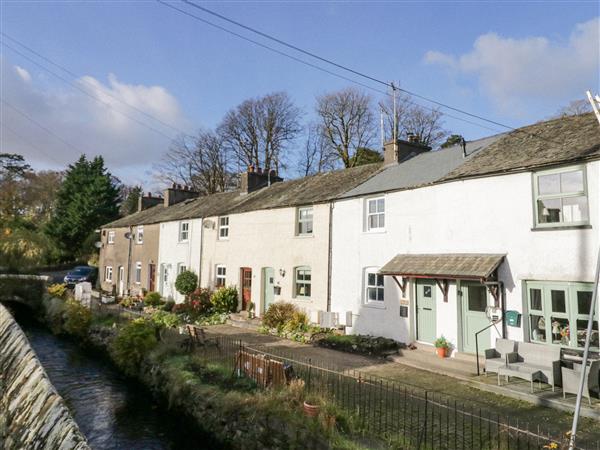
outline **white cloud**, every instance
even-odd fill
[[[41,78],[32,78],[29,72],[18,66],[13,66],[4,57],[0,60],[2,76],[2,96],[5,102],[1,104],[2,122],[0,145],[3,151],[23,154],[27,159],[40,167],[60,167],[72,162],[83,152],[89,156],[102,155],[111,171],[131,182],[145,179],[144,173],[166,150],[170,143],[168,136],[175,137],[178,132],[147,116],[152,116],[180,130],[189,131],[190,125],[184,116],[176,98],[163,87],[129,84],[119,81],[116,75],[110,73],[106,83],[90,76],[85,76],[75,81],[81,91],[65,84],[53,85]],[[162,135],[140,124],[144,123],[166,135]],[[52,131],[54,135],[37,126],[33,121]],[[136,108],[128,107],[123,102]]]
[[[31,76],[27,70],[19,66],[15,66],[15,70],[20,77],[26,82],[30,82],[31,80]]]
[[[597,89],[600,82],[600,18],[595,18],[587,22],[576,25],[566,41],[553,41],[545,37],[529,37],[517,39],[501,36],[495,33],[488,33],[480,36],[475,40],[472,50],[460,56],[456,56],[436,51],[426,52],[424,59],[426,63],[439,65],[446,68],[454,74],[475,77],[482,93],[488,97],[501,109],[505,111],[524,107],[530,102],[558,106],[575,98],[583,98],[587,89]]]

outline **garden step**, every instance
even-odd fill
[[[261,320],[257,318],[249,319],[244,315],[236,313],[230,315],[226,323],[233,326],[253,330],[257,330],[261,325]]]

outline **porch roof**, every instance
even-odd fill
[[[394,257],[380,269],[379,273],[385,275],[396,275],[420,277],[465,279],[488,279],[504,259],[505,254],[454,253],[456,254],[399,254]]]

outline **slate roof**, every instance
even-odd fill
[[[214,194],[184,201],[167,208],[161,204],[119,219],[103,226],[112,228],[132,226],[178,220],[206,217],[268,209],[323,203],[337,198],[343,193],[363,182],[381,169],[382,165],[378,163],[309,176],[299,179],[276,183],[268,187],[246,194],[236,191]]]
[[[457,145],[443,149],[421,153],[399,164],[388,165],[379,173],[362,184],[340,196],[340,198],[345,198],[372,194],[382,192],[415,188],[434,183],[472,158],[479,152],[503,136],[502,134],[467,142],[466,147],[467,158],[463,157],[463,150],[461,145]]]
[[[379,272],[384,275],[399,275],[428,276],[436,278],[464,278],[485,279],[489,277],[500,264],[503,260],[505,255],[501,254],[398,254],[382,267]]]
[[[598,121],[593,113],[582,114],[582,115],[563,117],[530,125],[506,134],[500,139],[492,143],[488,147],[441,179],[443,181],[478,176],[484,176],[529,170],[550,166],[555,166],[600,158],[600,129]]]

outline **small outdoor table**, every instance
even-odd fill
[[[541,381],[543,379],[542,372],[538,369],[534,367],[523,366],[519,365],[512,365],[508,365],[499,367],[497,372],[498,376],[498,386],[501,386],[500,379],[502,375],[506,377],[506,381],[508,384],[510,376],[519,378],[530,382],[531,388],[531,393],[535,392],[533,384],[535,380]]]

